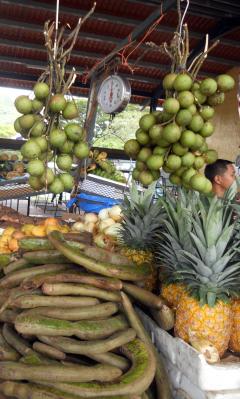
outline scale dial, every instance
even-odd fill
[[[104,80],[103,81],[99,89],[98,96],[98,102],[101,108],[104,112],[109,114],[114,113],[121,112],[127,105],[130,100],[131,94],[131,88],[129,82],[123,78],[118,75],[111,75]]]

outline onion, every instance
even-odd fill
[[[108,218],[109,218],[109,213],[108,213],[110,209],[111,208],[107,208],[103,209],[99,212],[98,217],[100,220],[104,220]]]
[[[122,225],[119,223],[114,223],[114,224],[108,227],[104,230],[104,234],[106,234],[108,236],[114,237],[118,237],[120,229],[121,229]]]
[[[86,213],[84,216],[84,222],[87,223],[92,223],[90,222],[96,223],[98,220],[98,216],[94,213]]]
[[[75,222],[72,226],[72,230],[79,232],[81,232],[85,231],[85,224],[81,222]]]
[[[118,222],[122,219],[121,208],[119,205],[116,205],[111,208],[110,208],[109,212],[109,216],[113,219]]]
[[[112,218],[107,218],[107,219],[100,221],[99,225],[98,228],[99,226],[99,231],[102,232],[108,227],[116,223],[115,222]]]
[[[93,222],[88,223],[84,224],[84,231],[91,233],[93,233],[94,227],[95,229],[95,223]]]

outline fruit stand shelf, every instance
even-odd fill
[[[174,390],[174,399],[240,399],[240,363],[236,362],[222,362],[217,364],[211,365],[207,363],[203,355],[198,352],[192,347],[180,339],[172,336],[167,332],[159,328],[153,320],[148,317],[145,313],[138,309],[138,312],[143,322],[145,327],[149,332],[155,345],[164,357],[165,363],[168,369],[168,373]]]

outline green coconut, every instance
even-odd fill
[[[218,154],[216,150],[210,149],[211,150],[207,150],[204,154],[204,159],[207,164],[211,164],[215,162],[218,158]]]
[[[137,160],[144,162],[146,162],[148,158],[152,155],[152,152],[150,148],[144,147],[139,151],[137,158]]]
[[[177,99],[173,98],[168,98],[164,101],[163,106],[164,111],[170,114],[175,114],[179,111],[180,107],[180,105]]]
[[[33,114],[24,114],[26,115],[22,115],[19,119],[19,123],[22,129],[27,130],[31,129],[33,126],[35,122],[35,119]]]
[[[45,121],[39,120],[41,121],[36,121],[33,125],[30,131],[30,136],[33,137],[39,137],[43,135],[46,131],[47,126],[46,125],[44,122]]]
[[[156,146],[153,150],[153,154],[156,155],[164,155],[166,153],[167,149],[159,146]]]
[[[191,149],[195,151],[200,149],[204,143],[205,140],[204,139],[200,134],[196,134],[195,137],[195,143],[192,147],[191,145]]]
[[[155,125],[157,121],[156,122],[156,117],[152,114],[146,114],[142,116],[139,121],[139,125],[142,130],[147,131],[154,125]]]
[[[85,142],[79,142],[81,143],[77,143],[74,147],[74,149],[73,151],[75,156],[79,159],[83,159],[87,157],[88,157],[90,149],[89,148],[88,144]]]
[[[210,78],[207,78],[203,80],[200,85],[200,89],[201,93],[207,96],[213,95],[217,90],[217,83],[214,79]]]
[[[124,150],[127,155],[131,158],[135,158],[139,152],[141,147],[140,146],[140,145],[136,139],[129,139],[124,145]]]
[[[181,185],[181,178],[174,173],[171,173],[169,177],[170,182],[175,185]]]
[[[39,100],[43,100],[47,97],[48,97],[50,90],[48,85],[44,82],[39,82],[34,85],[33,89],[35,97]]]
[[[28,96],[23,95],[16,97],[14,104],[18,112],[22,113],[23,114],[30,114],[32,111],[32,102],[29,98]]]
[[[136,138],[139,143],[144,146],[145,145],[149,144],[150,140],[150,139],[149,135],[145,131],[140,128],[139,128],[136,133]]]
[[[205,162],[204,158],[201,156],[197,156],[195,159],[194,163],[193,165],[195,169],[200,169],[204,166]]]
[[[150,155],[146,162],[147,166],[150,170],[159,170],[162,166],[164,162],[164,157],[160,155]]]
[[[207,98],[207,96],[203,94],[200,90],[201,89],[196,89],[198,90],[194,90],[193,93],[195,99],[195,103],[198,104],[202,104],[206,102]]]
[[[38,177],[42,175],[44,173],[45,167],[44,163],[41,160],[37,159],[33,159],[28,162],[27,168],[27,172],[32,176]]]
[[[57,177],[59,176],[55,177],[53,182],[50,184],[49,188],[50,192],[51,192],[56,195],[62,193],[64,190],[64,185],[59,177]]]
[[[134,168],[132,172],[132,177],[133,179],[138,181],[139,179],[140,173],[141,171],[136,168]]]
[[[42,153],[47,152],[48,146],[48,142],[46,138],[44,137],[37,137],[33,139],[35,140],[35,141],[39,146],[40,148]]]
[[[136,162],[136,166],[135,164],[137,170],[140,171],[142,171],[146,169],[146,164],[144,162],[137,160]]]
[[[32,108],[33,112],[39,112],[43,109],[44,105],[44,103],[38,99],[36,98],[35,97],[32,101]]]
[[[190,130],[184,130],[181,135],[180,142],[180,144],[184,147],[190,148],[190,147],[194,146],[194,145],[196,141],[196,137],[195,133]]]
[[[197,111],[197,108],[195,104],[193,104],[191,105],[186,109],[193,115],[195,115]]]
[[[153,176],[150,171],[146,171],[148,170],[140,172],[139,176],[139,180],[142,185],[147,186],[151,184],[154,180]]]
[[[178,98],[179,103],[182,109],[183,108],[187,108],[194,104],[194,97],[191,91],[183,91],[179,93],[177,98]]]
[[[77,142],[83,139],[84,137],[84,132],[85,134],[84,128],[83,128],[77,123],[71,122],[73,123],[68,123],[64,128],[64,130],[69,140],[74,141],[72,142]]]
[[[204,120],[206,121],[212,118],[213,117],[215,112],[213,107],[209,106],[210,105],[205,105],[204,107],[203,105],[199,111],[199,113]]]
[[[193,190],[197,191],[204,192],[204,191],[206,187],[206,180],[207,180],[205,176],[199,173],[196,173],[196,174],[192,176],[189,183]]]
[[[67,102],[63,94],[56,94],[52,96],[49,102],[49,108],[52,112],[57,113],[63,111],[66,106]]]
[[[58,175],[60,176],[59,177],[64,186],[64,191],[69,192],[71,192],[74,186],[74,179],[72,175],[68,173],[62,173]]]
[[[177,76],[178,75],[174,73],[171,73],[167,74],[164,78],[162,83],[163,85],[164,90],[172,90],[173,88],[174,82]]]
[[[225,94],[222,92],[218,92],[214,94],[213,95],[208,97],[208,104],[211,106],[215,106],[219,105],[223,103],[225,99]]]
[[[181,109],[177,114],[175,119],[177,124],[180,126],[185,126],[189,125],[191,121],[193,116],[189,110],[185,109]]]
[[[149,131],[149,136],[152,138],[150,139],[156,140],[160,139],[162,134],[163,128],[160,124],[156,124],[152,126]]]
[[[191,89],[193,83],[192,79],[188,74],[184,73],[180,74],[179,73],[174,81],[173,84],[174,89],[179,92],[188,90],[187,91]]]
[[[174,143],[172,147],[172,152],[176,155],[181,156],[185,155],[188,151],[188,148],[187,148],[183,146],[178,142],[176,143]]]
[[[235,81],[230,75],[226,74],[220,74],[222,75],[218,75],[216,80],[217,82],[218,91],[219,89],[221,92],[225,92],[229,91],[233,89],[235,85]]]
[[[195,158],[194,154],[190,152],[187,152],[186,154],[182,156],[181,161],[182,166],[189,167],[190,167],[194,164]]]
[[[79,116],[79,112],[77,107],[74,101],[68,101],[62,113],[63,118],[70,120],[78,117]]]
[[[201,136],[205,137],[209,137],[213,134],[214,130],[214,126],[213,125],[210,121],[206,121],[203,126],[199,133]]]
[[[166,162],[166,166],[170,169],[172,170],[176,170],[180,168],[182,163],[181,159],[182,158],[174,154],[170,154],[172,155],[169,155]]]
[[[170,143],[174,143],[178,141],[181,135],[181,130],[179,126],[175,123],[171,123],[164,127],[162,134],[162,138],[167,141],[166,142]]]
[[[71,154],[73,152],[74,144],[72,141],[68,140],[66,140],[64,144],[59,148],[60,152],[64,154]]]
[[[21,148],[21,153],[24,159],[30,159],[37,158],[41,153],[41,149],[34,139],[29,139],[26,143],[25,142]]]
[[[181,176],[183,183],[188,184],[193,176],[198,172],[195,169],[191,167],[192,168],[190,168],[183,172],[182,176]]]
[[[67,171],[71,170],[72,164],[72,157],[70,155],[66,154],[61,154],[57,156],[56,163],[59,169],[64,170],[62,171]]]
[[[40,178],[40,182],[45,186],[49,186],[54,180],[55,176],[51,168],[47,167],[44,172]]]
[[[50,131],[49,140],[50,143],[52,147],[60,149],[66,141],[67,139],[66,133],[61,129],[55,128]]]
[[[28,182],[31,188],[37,191],[41,190],[42,188],[43,190],[44,185],[41,181],[39,177],[31,176],[29,176]]]
[[[193,114],[191,121],[188,126],[191,131],[195,132],[199,132],[202,128],[204,124],[204,121],[200,114],[195,114],[194,116]]]

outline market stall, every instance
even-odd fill
[[[74,2],[42,2],[2,1],[0,6],[6,13],[10,4],[26,18],[44,22],[44,51],[47,63],[33,67],[33,80],[20,61],[19,71],[32,81],[31,94],[16,97],[14,105],[19,114],[14,123],[15,129],[22,137],[19,147],[27,177],[1,183],[0,200],[27,197],[44,192],[56,196],[66,192],[70,194],[69,209],[79,207],[79,214],[66,213],[63,217],[26,218],[17,212],[0,217],[0,222],[4,223],[0,241],[0,391],[5,397],[24,399],[224,399],[240,398],[239,372],[240,368],[239,300],[240,272],[239,244],[240,234],[240,206],[236,199],[238,186],[233,176],[222,197],[213,195],[214,176],[205,175],[203,169],[215,164],[219,156],[216,142],[222,120],[227,121],[223,109],[232,110],[232,142],[225,151],[220,147],[220,154],[233,160],[238,139],[237,88],[236,71],[228,74],[229,59],[216,62],[219,37],[223,36],[224,46],[237,46],[231,32],[239,33],[239,7],[233,2],[214,1],[219,8],[193,0],[189,2],[165,0],[161,3],[127,0],[120,4],[83,2],[84,13],[73,14],[78,9]],[[124,144],[124,152],[92,147],[97,108],[114,118],[132,100],[151,107],[139,118],[137,131]],[[91,58],[77,49],[86,25],[90,26],[92,40],[99,42],[98,50],[109,37],[97,38],[99,27],[94,25],[94,18],[100,25],[108,20],[110,37],[114,31],[114,17],[116,13],[123,25],[132,26],[131,16],[140,22],[110,49],[97,60],[86,65],[80,81],[76,68],[82,57]],[[88,104],[85,120],[79,120],[79,111],[74,96],[78,87],[88,90]],[[31,52],[42,54],[36,39],[39,33],[36,25],[27,23],[34,45]],[[172,28],[162,37],[162,24],[165,19]],[[128,160],[128,174],[115,160]],[[8,82],[21,81],[15,70]],[[0,21],[0,29],[8,35],[7,25]],[[222,177],[232,164],[228,165],[216,175]],[[196,42],[198,24],[203,36]],[[0,79],[6,79],[8,73],[2,69]],[[232,63],[237,62],[238,56],[234,50]],[[129,17],[119,17],[128,11]],[[59,23],[64,10],[63,22]]]

